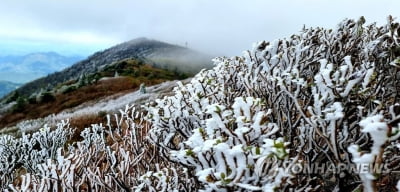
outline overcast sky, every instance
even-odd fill
[[[399,16],[400,1],[396,0],[279,0],[272,1],[268,0],[147,0],[141,1],[137,0],[2,0],[0,6],[0,54],[19,53],[34,51],[54,51],[66,54],[76,54],[87,55],[125,41],[139,37],[147,37],[175,44],[184,45],[187,41],[189,47],[208,53],[228,56],[239,55],[245,50],[252,48],[252,43],[262,40],[270,41],[278,38],[282,38],[298,32],[304,24],[308,26],[319,26],[333,28],[344,18],[358,18],[362,15],[366,17],[367,23],[376,21],[380,24],[384,24],[388,15]]]

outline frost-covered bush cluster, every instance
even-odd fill
[[[41,171],[38,167],[38,165],[49,161],[55,160],[58,156],[57,150],[63,147],[72,132],[70,128],[68,128],[68,122],[63,121],[58,124],[58,128],[53,131],[48,127],[46,126],[39,131],[34,133],[31,135],[22,135],[22,138],[17,139],[11,136],[7,135],[0,137],[0,189],[3,190],[7,187],[7,185],[13,182],[19,172],[28,172],[32,174],[37,174]]]
[[[391,191],[399,189],[400,153],[400,108],[398,92],[400,88],[400,29],[399,24],[389,17],[388,24],[383,26],[366,25],[363,17],[357,21],[344,19],[335,30],[319,28],[304,28],[301,33],[271,42],[259,42],[242,57],[216,58],[214,69],[200,72],[187,85],[179,84],[174,90],[174,94],[147,104],[143,109],[138,110],[127,108],[114,116],[108,116],[108,125],[93,125],[80,133],[80,139],[67,144],[56,135],[63,134],[64,138],[71,134],[66,122],[52,132],[47,127],[31,136],[24,135],[20,140],[7,136],[0,139],[2,189],[10,191],[80,191],[84,190],[107,191],[358,191]],[[348,166],[383,165],[384,170],[374,169],[358,170],[344,169]],[[320,165],[318,169],[308,173],[298,169]],[[325,164],[341,170],[321,168]],[[51,134],[54,140],[45,140]]]
[[[68,122],[64,122],[52,131],[47,127],[31,135],[25,135],[20,140],[7,136],[1,138],[1,161],[2,168],[1,172],[2,179],[0,184],[2,191],[124,191],[170,191],[174,189],[183,189],[194,192],[195,188],[189,184],[195,181],[184,168],[171,166],[171,164],[158,154],[155,146],[150,144],[146,137],[150,124],[144,121],[141,114],[130,107],[127,108],[114,116],[109,116],[107,125],[95,124],[81,132],[79,141],[66,143],[65,140],[72,135]],[[31,145],[37,145],[38,150],[32,149]]]
[[[368,163],[372,165],[399,161],[397,143],[398,136],[400,75],[398,71],[400,67],[400,26],[390,18],[387,25],[380,27],[374,24],[364,25],[365,21],[363,17],[357,21],[345,20],[334,30],[319,28],[304,29],[300,34],[271,42],[260,42],[242,57],[215,59],[216,66],[213,70],[200,72],[188,85],[181,85],[175,89],[175,95],[157,100],[155,106],[149,108],[150,117],[153,127],[150,131],[150,136],[154,143],[160,146],[164,155],[172,161],[192,170],[198,181],[200,188],[206,191],[285,190],[342,190],[351,188],[364,187],[365,191],[371,191],[383,186],[383,178],[390,175],[378,175],[376,172],[358,173],[343,171],[318,174],[297,174],[290,171],[290,166],[299,165],[310,167],[316,163],[329,163],[333,165]],[[394,187],[399,176],[391,176],[387,183]],[[398,166],[388,168],[398,171]]]

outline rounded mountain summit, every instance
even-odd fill
[[[213,56],[209,55],[181,46],[167,43],[152,39],[144,38],[142,37],[125,42],[95,53],[83,60],[78,62],[63,70],[46,76],[28,83],[22,86],[17,90],[20,94],[28,96],[44,88],[48,89],[66,81],[79,79],[81,76],[98,72],[105,68],[123,60],[134,59],[150,65],[156,68],[164,69],[181,73],[187,74],[190,76],[198,73],[201,69],[210,68],[213,66],[212,60]]]

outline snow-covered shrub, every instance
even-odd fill
[[[397,93],[400,88],[400,49],[400,25],[390,17],[386,26],[366,25],[363,17],[358,20],[344,20],[335,30],[319,28],[304,28],[301,33],[271,42],[260,42],[254,45],[253,50],[245,52],[244,57],[216,58],[214,69],[200,72],[187,85],[179,84],[174,90],[174,94],[147,104],[144,112],[128,107],[113,116],[109,116],[107,125],[95,124],[81,132],[82,141],[78,141],[67,147],[61,147],[65,140],[56,137],[65,137],[69,132],[62,133],[68,122],[52,131],[47,127],[31,136],[24,135],[21,140],[8,136],[0,137],[0,165],[1,189],[12,191],[184,191],[355,191],[362,189],[366,191],[392,191],[399,187],[400,177],[392,171],[400,171],[400,98]],[[357,170],[348,168],[352,166],[383,165],[384,170],[375,169]],[[15,173],[19,167],[24,167],[28,173]],[[311,168],[317,164],[317,168],[305,173],[303,168]]]
[[[388,129],[388,125],[383,120],[383,115],[379,114],[365,119],[360,122],[360,126],[363,128],[361,132],[369,133],[372,139],[373,143],[369,153],[361,154],[359,146],[354,144],[348,147],[348,151],[352,154],[353,158],[352,161],[360,166],[360,165],[365,164],[373,164],[377,158],[382,158],[382,147],[387,141]],[[363,183],[365,191],[374,191],[374,187],[371,181],[375,180],[374,172],[360,172],[360,178]]]
[[[43,161],[37,163],[35,172],[28,171],[26,174],[18,175],[19,182],[11,185],[3,185],[3,188],[13,191],[58,191],[62,190],[73,191],[86,191],[90,190],[99,191],[132,191],[149,190],[153,189],[153,185],[147,183],[159,183],[160,185],[167,186],[164,191],[175,189],[179,191],[193,191],[195,185],[188,184],[182,184],[187,182],[194,183],[194,181],[187,173],[184,169],[175,168],[167,161],[158,155],[156,147],[148,142],[145,138],[150,125],[142,119],[142,113],[137,111],[131,107],[126,107],[125,110],[120,110],[120,115],[116,114],[113,116],[107,115],[108,121],[106,125],[98,124],[94,124],[81,132],[82,140],[71,144],[67,147],[59,148],[55,152],[55,158],[48,157]],[[64,123],[63,127],[59,126],[54,132],[62,131],[70,125]],[[53,148],[47,148],[48,150],[42,154],[54,154]],[[33,136],[24,138],[26,141],[41,137]],[[158,173],[151,177],[145,177],[143,176],[150,173]],[[157,176],[162,173],[165,175],[159,181]],[[56,140],[56,135],[50,132],[46,135],[52,135]],[[44,130],[34,134],[39,134],[46,130]],[[161,188],[155,187],[158,192]]]
[[[33,120],[28,120],[22,121],[16,124],[16,126],[21,133],[25,133],[35,131],[41,128],[42,126],[43,128],[45,124],[47,124],[49,123],[42,120],[44,119],[37,119]]]
[[[0,137],[0,175],[1,179],[0,184],[0,189],[4,190],[8,185],[12,183],[17,175],[17,171],[23,170],[29,174],[36,174],[40,172],[38,165],[50,161],[57,159],[57,151],[62,148],[73,131],[68,126],[68,122],[62,121],[55,130],[51,130],[47,125],[39,131],[32,134],[23,134],[21,138],[16,138],[7,135]]]
[[[172,167],[160,169],[158,164],[155,164],[156,170],[147,172],[139,178],[140,184],[136,187],[135,192],[143,191],[147,191],[156,192],[160,191],[164,192],[175,191],[173,192],[182,191],[192,191],[196,190],[196,185],[195,180],[189,176],[186,168],[182,168],[182,170],[178,170],[174,167]]]
[[[20,161],[27,170],[31,173],[36,173],[38,169],[37,170],[37,165],[45,162],[49,159],[52,160],[56,159],[57,155],[57,150],[63,147],[71,134],[72,134],[72,130],[68,126],[68,122],[64,121],[58,124],[56,129],[52,130],[46,125],[39,131],[32,134],[33,135],[27,134],[29,135],[24,134],[20,140]]]
[[[374,24],[366,25],[363,17],[356,21],[347,19],[340,23],[335,30],[319,28],[304,28],[301,33],[271,42],[258,42],[251,51],[247,51],[243,57],[219,58],[215,60],[216,66],[213,70],[202,71],[188,85],[179,85],[175,90],[175,95],[163,98],[148,106],[148,117],[153,126],[150,132],[150,139],[163,150],[159,151],[172,161],[180,164],[196,175],[202,189],[207,190],[263,190],[267,191],[275,189],[288,190],[323,190],[327,191],[360,187],[356,184],[360,179],[357,173],[346,170],[338,172],[327,171],[322,173],[296,174],[282,164],[299,164],[307,168],[316,163],[328,163],[337,168],[343,164],[352,165],[356,158],[356,153],[349,153],[348,148],[354,144],[360,146],[363,153],[370,151],[376,156],[370,164],[386,163],[385,157],[398,159],[399,150],[391,147],[399,141],[392,136],[398,133],[398,124],[400,117],[398,91],[400,87],[398,68],[400,68],[400,26],[390,18],[387,25],[381,27]],[[361,126],[373,116],[379,116],[380,127],[391,127],[387,134],[393,137],[391,142],[384,140],[377,143],[374,131],[362,131]],[[257,161],[265,160],[264,164],[270,165],[268,156],[279,150],[273,169],[261,170],[263,163]],[[282,170],[286,168],[285,172],[270,180],[271,173],[257,176],[254,172],[266,172]],[[373,180],[380,182],[382,176],[370,178],[372,188],[380,187]],[[278,149],[269,143],[277,144],[284,149]],[[393,187],[398,179],[390,183]],[[370,175],[377,175],[372,170]],[[285,182],[277,182],[277,178]],[[375,152],[379,147],[380,153]],[[367,148],[372,145],[372,149]]]
[[[139,88],[140,92],[140,93],[145,94],[146,92],[146,88],[144,83],[141,83],[140,86],[140,90]]]
[[[12,183],[15,177],[15,169],[18,168],[18,163],[19,157],[17,153],[19,149],[19,145],[18,140],[13,137],[8,135],[5,135],[0,137],[0,190],[4,190],[4,189],[8,184]]]

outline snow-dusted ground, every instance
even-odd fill
[[[97,101],[89,101],[71,109],[67,109],[57,114],[53,114],[48,116],[44,118],[35,119],[23,121],[19,123],[14,127],[8,127],[0,130],[0,134],[4,133],[8,133],[16,131],[22,132],[31,131],[39,129],[44,126],[44,124],[54,125],[62,120],[70,119],[72,118],[86,115],[97,114],[100,112],[104,112],[111,113],[118,111],[120,109],[124,109],[126,105],[141,104],[154,100],[159,97],[166,94],[170,93],[173,87],[176,86],[178,81],[169,81],[163,83],[148,87],[146,87],[146,93],[144,94],[139,92],[139,90],[129,93],[122,95],[119,94],[107,97]]]
[[[55,117],[57,120],[68,119],[72,117],[91,114],[96,114],[101,111],[107,112],[111,112],[116,111],[123,108],[127,105],[144,103],[144,102],[153,100],[158,97],[164,93],[168,92],[176,85],[177,81],[168,81],[170,82],[165,82],[157,85],[146,88],[146,93],[144,94],[139,92],[139,90],[134,92],[123,95],[116,98],[113,96],[108,97],[99,101],[90,101],[76,107],[72,109],[68,109],[56,115]]]
[[[11,109],[14,104],[16,104],[16,102],[12,102],[7,104],[1,105],[0,106],[0,116],[7,111]]]

